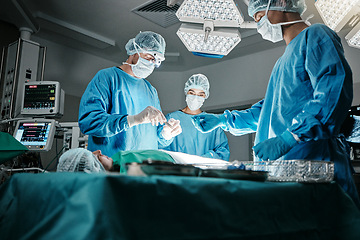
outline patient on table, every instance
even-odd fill
[[[86,173],[95,172],[116,172],[126,174],[127,172],[127,164],[135,162],[136,163],[141,163],[146,160],[157,160],[171,162],[179,164],[214,165],[227,165],[230,163],[224,160],[208,158],[184,153],[162,150],[142,150],[120,151],[112,156],[110,157],[102,154],[100,150],[92,152],[83,148],[77,148],[75,149],[71,149],[66,152],[60,157],[57,169],[58,172],[88,172]]]
[[[115,154],[111,157],[102,154],[100,150],[92,152],[86,149],[82,148],[78,148],[74,149],[71,149],[66,152],[60,157],[59,162],[57,166],[57,172],[84,172],[88,173],[97,172],[105,172],[109,171],[114,172],[126,173],[126,169],[125,164],[133,162],[142,163],[142,161],[150,159],[155,160],[174,162],[173,158],[168,154],[162,151],[156,150],[145,150],[125,151],[121,151]]]

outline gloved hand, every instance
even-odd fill
[[[211,151],[208,152],[202,155],[202,157],[210,158],[214,158],[214,153]]]
[[[219,127],[224,126],[225,126],[226,120],[225,116],[222,114],[206,114],[204,115],[196,116],[192,117],[192,121],[196,129],[197,128],[199,131],[204,132],[210,132]]]
[[[279,158],[290,151],[294,146],[298,144],[296,139],[294,137],[289,131],[286,131],[277,137],[271,138],[259,143],[255,146],[253,148],[254,152],[256,156],[263,160],[275,160]]]
[[[161,133],[163,137],[167,140],[169,140],[174,137],[181,133],[182,131],[181,125],[180,124],[180,120],[176,120],[172,118],[167,122],[166,122]]]
[[[131,127],[139,124],[150,123],[154,126],[156,125],[157,126],[160,124],[164,124],[166,121],[166,119],[163,113],[159,110],[152,106],[147,106],[143,111],[136,115],[129,115],[127,118],[129,127]]]

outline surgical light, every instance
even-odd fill
[[[176,15],[180,21],[185,22],[202,23],[206,20],[212,20],[215,26],[222,27],[239,27],[244,21],[243,16],[236,5],[233,0],[185,0],[176,13]]]
[[[314,3],[321,17],[326,25],[338,33],[352,17],[360,12],[360,0],[318,0]]]
[[[240,34],[237,29],[227,28],[218,28],[210,32],[207,37],[205,36],[207,33],[202,26],[197,24],[193,24],[183,23],[178,30],[177,34],[188,50],[194,53],[194,55],[197,55],[209,57],[215,57],[220,58],[229,53],[241,40]]]
[[[242,14],[234,0],[184,0],[176,13],[176,15],[183,24],[182,24],[177,32],[178,36],[189,51],[190,51],[195,55],[216,58],[221,58],[229,53],[241,40],[240,34],[237,28],[242,27],[247,28],[251,26],[244,22],[244,18]]]
[[[349,46],[357,48],[360,48],[360,23],[358,23],[345,37],[346,40]]]

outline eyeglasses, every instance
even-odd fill
[[[157,57],[152,54],[154,53],[144,52],[143,52],[139,54],[142,56],[140,57],[144,58],[144,59],[149,61],[155,65],[155,67],[159,67],[160,66],[162,61],[158,58],[155,58]]]

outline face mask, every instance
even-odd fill
[[[300,20],[288,22],[274,24],[270,23],[270,22],[267,16],[270,4],[270,0],[269,3],[267,7],[265,15],[261,19],[257,24],[257,30],[261,35],[263,39],[268,40],[274,43],[281,41],[283,38],[282,30],[281,26],[300,22],[305,22],[304,20]]]
[[[281,25],[277,24],[271,24],[267,17],[267,13],[266,15],[262,17],[262,18],[257,24],[257,30],[261,35],[263,39],[268,40],[275,43],[281,41],[283,38],[282,32]]]
[[[135,76],[139,78],[145,78],[149,76],[153,71],[155,66],[154,63],[151,62],[145,59],[143,59],[139,54],[139,58],[136,64],[132,64],[130,65]]]
[[[194,111],[200,108],[203,104],[205,100],[205,98],[199,96],[193,95],[186,95],[186,100],[187,106],[188,106],[190,110]]]

